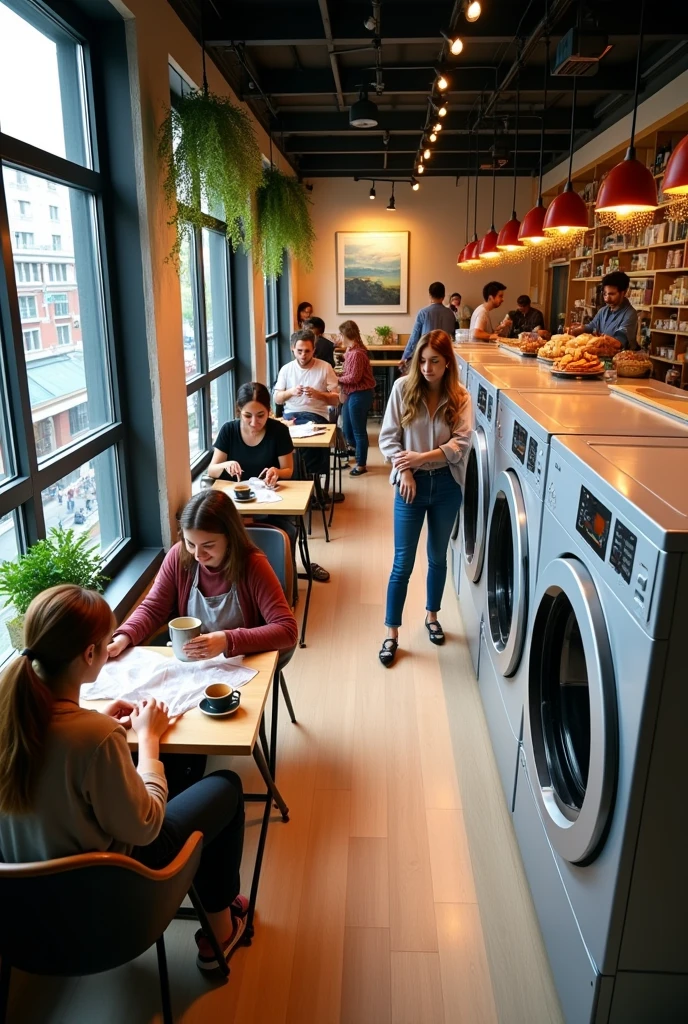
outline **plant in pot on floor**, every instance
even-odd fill
[[[65,583],[75,584],[85,588],[101,591],[106,580],[101,571],[102,564],[98,548],[90,544],[90,538],[84,534],[77,537],[72,529],[51,528],[46,538],[37,542],[15,561],[6,561],[0,565],[0,595],[6,598],[4,607],[12,606],[18,614],[5,624],[12,644],[18,651],[24,647],[23,636],[24,616],[33,598],[48,588]]]

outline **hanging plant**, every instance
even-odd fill
[[[257,223],[259,244],[256,248],[256,257],[266,277],[280,276],[283,270],[285,251],[302,263],[308,270],[312,269],[312,250],[315,237],[309,209],[310,201],[303,187],[296,178],[285,174],[275,167],[263,168],[262,182],[257,192]]]
[[[159,155],[165,166],[164,192],[167,202],[175,211],[169,223],[176,227],[176,240],[170,258],[177,264],[184,229],[187,225],[198,229],[208,223],[202,208],[204,203],[208,211],[222,211],[217,215],[226,222],[227,237],[235,251],[239,245],[249,248],[252,237],[252,198],[261,181],[261,157],[250,116],[227,99],[203,89],[195,91],[181,98],[171,107],[159,130]]]

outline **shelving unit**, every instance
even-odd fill
[[[660,202],[651,227],[635,235],[619,236],[606,226],[595,224],[594,213],[596,186],[604,174],[624,156],[616,152],[580,174],[573,183],[578,192],[588,191],[589,228],[579,246],[564,258],[551,262],[544,272],[549,280],[543,281],[548,299],[547,306],[550,313],[553,268],[568,265],[569,271],[565,313],[566,323],[588,322],[602,304],[601,283],[603,276],[615,269],[623,271],[632,279],[629,297],[639,316],[637,344],[647,350],[654,367],[653,377],[664,380],[669,367],[679,367],[681,371],[681,387],[688,389],[688,230],[688,223],[676,223],[666,219],[667,202]],[[688,122],[685,118],[647,135],[637,146],[637,157],[651,167],[656,167],[655,179],[661,187],[663,169],[658,166],[662,151],[669,145],[674,146],[688,131]]]

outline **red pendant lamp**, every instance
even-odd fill
[[[624,160],[612,169],[602,183],[598,195],[595,208],[597,214],[615,217],[630,226],[629,220],[637,220],[639,215],[645,215],[645,220],[651,222],[652,216],[657,207],[657,189],[651,170],[637,159],[634,143],[639,93],[641,52],[642,48],[645,0],[641,0],[641,7],[639,36],[637,51],[634,102],[629,146]]]
[[[574,133],[577,87],[577,80],[574,76],[573,87],[568,178],[564,191],[557,195],[547,209],[543,224],[544,236],[565,242],[573,241],[576,235],[580,235],[588,229],[588,214],[584,199],[574,191],[571,178],[574,146]]]
[[[545,38],[546,50],[546,56],[544,68],[543,103],[541,126],[539,173],[538,202],[525,216],[521,223],[518,236],[521,243],[531,256],[536,254],[533,249],[546,250],[547,237],[544,233],[544,223],[546,212],[542,195],[542,189],[544,158],[544,152],[549,64],[549,49],[550,45],[549,34]],[[545,19],[548,15],[548,4],[546,0],[545,7]]]
[[[512,213],[511,219],[505,223],[499,232],[496,245],[498,250],[503,253],[510,253],[512,261],[518,259],[519,255],[525,255],[525,249],[519,238],[520,222],[517,217],[516,210],[517,170],[518,140],[520,107],[520,68],[517,83],[517,98],[515,132],[514,163]]]
[[[466,247],[464,251],[464,258],[461,264],[462,269],[470,271],[475,269],[479,266],[480,262],[478,254],[479,243],[477,233],[477,216],[478,194],[479,160],[478,139],[476,135],[476,174],[474,194],[474,233],[473,240]]]
[[[667,164],[662,184],[662,191],[671,196],[683,196],[688,195],[688,136],[685,136],[678,144],[674,150]]]
[[[464,264],[467,250],[469,244],[468,239],[470,208],[470,170],[472,150],[472,139],[469,131],[469,173],[467,179],[466,217],[466,229],[465,236],[467,241],[457,258],[457,266],[461,266]]]
[[[483,237],[480,242],[478,250],[478,256],[481,261],[494,261],[500,258],[502,254],[497,247],[498,235],[494,223],[496,188],[497,140],[496,123],[495,117],[494,126],[494,133],[492,163],[492,210],[491,225],[489,230]]]

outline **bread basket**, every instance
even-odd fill
[[[637,362],[621,361],[616,364],[617,375],[620,377],[625,377],[638,378],[647,376],[652,370],[652,362]]]

